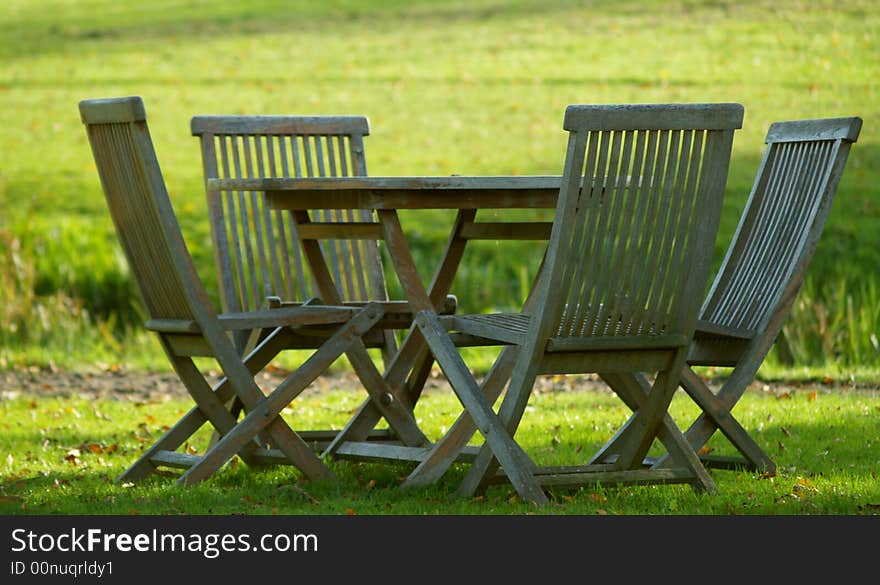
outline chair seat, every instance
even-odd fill
[[[730,327],[707,320],[702,319],[698,319],[695,331],[695,338],[733,338],[736,340],[748,340],[753,338],[756,334],[755,329],[746,328]]]
[[[604,351],[630,350],[636,347],[659,349],[682,347],[688,343],[688,339],[682,335],[646,334],[637,336],[628,335],[624,336],[605,335],[587,336],[553,336],[548,339],[546,352]],[[521,344],[527,334],[531,319],[531,315],[527,313],[496,313],[484,314],[457,315],[441,318],[441,322],[447,330],[493,339],[512,344]]]
[[[520,344],[527,333],[531,317],[528,313],[495,313],[493,314],[472,314],[456,315],[440,318],[441,322],[446,329],[512,344]]]

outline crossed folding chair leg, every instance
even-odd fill
[[[657,467],[669,466],[677,457],[696,455],[705,466],[730,469],[743,468],[770,473],[775,472],[776,465],[732,414],[731,410],[742,394],[739,376],[731,376],[717,393],[713,393],[699,376],[689,367],[684,367],[679,384],[701,409],[701,413],[683,433],[669,416],[664,422],[668,440],[662,440],[668,452],[657,458],[645,460],[646,465]],[[648,383],[642,376],[623,377],[604,374],[603,378],[619,393],[626,393],[633,400],[647,391]],[[700,452],[716,431],[720,431],[739,452],[741,457],[714,456]],[[595,456],[594,461],[608,461],[614,458],[616,435]],[[636,403],[627,403],[632,408]]]
[[[334,361],[346,352],[367,355],[360,338],[382,317],[382,311],[374,306],[367,306],[341,327],[295,371],[266,396],[252,377],[290,345],[290,339],[297,334],[284,326],[276,328],[244,359],[221,364],[226,376],[212,388],[189,356],[173,356],[173,365],[197,404],[119,477],[117,481],[136,481],[150,474],[160,465],[186,469],[177,482],[186,485],[198,483],[211,475],[237,454],[249,465],[257,466],[273,463],[293,464],[311,479],[331,479],[335,475],[279,414]],[[178,452],[178,448],[193,436],[206,423],[210,423],[221,436],[201,456]],[[404,435],[417,425],[406,409],[381,405],[384,413],[392,412],[389,424]],[[240,400],[246,412],[245,417],[237,421],[226,405],[234,398]],[[367,390],[379,400],[382,389],[372,386]],[[261,435],[271,442],[272,448],[268,448]]]
[[[768,473],[775,473],[776,465],[770,457],[757,443],[748,432],[730,412],[742,395],[745,386],[739,376],[731,376],[717,393],[713,393],[692,369],[686,368],[682,374],[681,385],[689,395],[701,408],[702,412],[686,431],[684,435],[692,446],[698,449],[705,445],[715,431],[719,430],[740,453],[742,458],[726,458],[718,456],[700,455],[709,466],[726,467],[743,467]]]
[[[485,443],[471,466],[458,490],[458,495],[471,496],[486,488],[500,466],[504,474],[524,500],[544,505],[548,500],[542,488],[544,473],[512,437],[523,414],[530,393],[524,390],[514,396],[507,396],[496,413],[492,406],[503,389],[519,351],[512,347],[504,349],[480,388],[477,384],[445,330],[429,313],[419,313],[417,322],[436,359],[465,410],[448,432],[435,446],[404,483],[404,487],[427,485],[439,479],[457,458],[476,430],[485,437]],[[622,446],[615,456],[601,462],[589,461],[580,474],[575,466],[569,468],[572,485],[584,482],[585,478],[595,477],[596,481],[629,482],[636,476],[629,471],[635,461],[643,458],[655,436],[666,446],[676,466],[690,477],[689,481],[698,491],[716,491],[715,483],[666,411],[674,386],[667,379],[655,385],[656,392],[645,391],[633,375],[615,374],[615,389],[624,402],[637,413],[617,434],[613,442]],[[665,476],[657,465],[657,473],[648,481],[663,481]],[[554,476],[549,483],[564,485],[565,479]],[[683,478],[677,472],[667,478],[678,482]],[[662,420],[652,420],[659,411],[663,413]]]
[[[403,487],[424,487],[440,479],[450,467],[478,429],[469,412],[465,410],[421,463],[413,471],[403,483]],[[715,484],[672,417],[666,414],[657,432],[657,438],[669,452],[662,459],[652,463],[658,468],[664,465],[690,468],[698,479],[695,485],[704,491],[715,491]],[[490,404],[494,404],[503,390],[517,356],[516,348],[504,348],[498,359],[484,379],[480,391]],[[623,374],[604,374],[603,378],[614,387],[617,393],[629,408],[635,411],[642,405],[651,387],[644,378]],[[614,462],[617,457],[609,454],[610,446],[624,431],[626,424],[588,463]]]

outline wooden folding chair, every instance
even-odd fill
[[[207,186],[207,201],[223,310],[252,310],[262,307],[267,298],[276,297],[284,302],[302,302],[314,297],[327,298],[327,291],[320,287],[328,284],[339,301],[388,301],[388,296],[378,242],[372,239],[327,239],[320,243],[332,274],[312,274],[299,234],[300,229],[289,212],[267,208],[263,192],[223,191]],[[369,134],[369,122],[364,116],[286,116],[202,115],[191,118],[191,133],[200,139],[205,179],[356,176],[367,175],[363,137]],[[372,220],[370,210],[321,210],[315,221],[369,224]],[[384,330],[370,345],[382,348],[383,359],[388,360],[396,350],[396,340],[390,330]],[[244,351],[248,343],[246,332],[240,332],[235,345]]]
[[[576,486],[597,483],[691,483],[696,489],[715,490],[714,483],[691,448],[666,436],[664,442],[676,448],[674,461],[666,468],[642,469],[642,462],[655,438],[670,434],[667,410],[686,360],[703,291],[706,284],[728,170],[734,130],[742,126],[743,108],[738,104],[651,104],[622,106],[568,106],[563,127],[570,133],[562,183],[544,267],[534,299],[534,310],[516,313],[439,316],[427,310],[417,314],[417,323],[463,406],[468,417],[486,439],[458,491],[471,495],[494,479],[498,464],[523,499],[540,504],[548,501],[542,485]],[[620,448],[613,462],[540,468],[514,439],[537,375],[588,372],[657,373],[649,393],[621,397],[637,411],[619,439]],[[449,333],[473,334],[519,348],[516,363],[497,415],[492,406],[498,395],[480,388],[457,351]],[[434,451],[406,481],[412,486],[425,477],[436,479],[459,453],[461,433],[452,430],[434,446]]]
[[[358,350],[366,354],[361,337],[383,317],[379,306],[349,307],[323,306],[316,302],[301,306],[216,314],[192,263],[169,198],[149,134],[143,102],[138,96],[81,101],[79,106],[113,222],[149,317],[147,327],[156,333],[170,361],[196,405],[118,478],[121,482],[141,479],[162,466],[186,469],[177,481],[188,485],[205,479],[236,454],[251,466],[271,462],[292,463],[310,478],[330,478],[334,475],[280,416],[280,412],[341,354]],[[295,345],[297,337],[325,339],[298,369],[266,396],[253,379],[279,352]],[[222,437],[199,456],[178,450],[208,421]],[[259,343],[242,358],[228,336],[228,332],[262,330]],[[194,363],[193,357],[213,357],[225,377],[212,388]],[[391,425],[417,428],[410,412],[394,405],[382,408]],[[247,414],[239,422],[225,406],[233,397],[242,403]]]
[[[771,125],[765,139],[767,146],[750,195],[723,262],[703,305],[680,385],[703,410],[684,435],[707,466],[725,468],[739,467],[773,473],[777,466],[732,414],[732,410],[752,381],[786,321],[803,282],[823,229],[852,145],[858,138],[862,123],[858,117],[777,122]],[[733,368],[719,389],[714,393],[693,370],[693,365]],[[715,430],[720,430],[742,456],[719,456],[701,452]],[[647,383],[643,378],[638,381],[644,389]],[[615,379],[612,383],[632,382]]]
[[[362,306],[365,302],[379,303],[384,315],[380,323],[362,337],[367,347],[380,349],[386,367],[398,352],[394,331],[410,328],[414,314],[406,301],[389,299],[379,242],[382,237],[372,209],[318,209],[311,215],[268,208],[263,192],[213,189],[210,179],[366,176],[367,172],[364,141],[370,130],[368,118],[361,116],[247,115],[201,115],[191,118],[191,131],[200,141],[212,237],[223,311],[255,310],[267,306],[295,306],[314,297],[340,306]],[[429,377],[432,361],[422,358],[409,379],[408,386],[416,396]],[[302,433],[316,449],[325,448],[338,432],[311,430]],[[235,345],[243,352],[256,343],[255,332],[236,332]],[[456,312],[456,297],[447,294],[439,311],[445,315]],[[324,340],[298,337],[296,349],[318,347]],[[387,429],[373,429],[365,439],[394,439]],[[237,413],[240,405],[231,405],[231,412]],[[360,366],[354,361],[356,373]]]

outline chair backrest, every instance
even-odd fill
[[[767,147],[750,195],[734,236],[701,311],[701,320],[725,327],[749,330],[760,336],[772,320],[781,326],[780,311],[787,313],[803,281],[823,228],[852,144],[857,140],[863,122],[859,117],[780,122],[772,124],[765,139]]]
[[[79,106],[115,229],[149,316],[153,320],[189,320],[200,322],[215,316],[187,249],[168,195],[146,122],[145,107],[140,97],[82,100]]]
[[[561,351],[594,348],[605,342],[611,347],[619,347],[634,336],[649,337],[655,346],[679,346],[692,336],[696,315],[706,285],[728,171],[734,130],[741,127],[744,109],[738,104],[639,104],[633,105],[574,105],[566,108],[564,128],[570,133],[564,172],[547,258],[548,277],[543,283],[545,290],[537,305],[541,310],[540,337],[549,338],[548,349]]]
[[[195,116],[191,122],[192,134],[200,138],[205,178],[248,178],[350,176],[366,175],[363,137],[369,134],[369,122],[364,116]],[[313,275],[308,271],[295,226],[288,211],[268,209],[262,192],[222,192],[208,188],[207,195],[216,262],[224,311],[257,310],[267,295],[278,296],[286,300],[305,300],[319,295]],[[341,300],[386,300],[387,294],[378,243],[374,240],[323,240],[321,244]],[[366,210],[321,210],[313,221],[372,221],[371,212]]]

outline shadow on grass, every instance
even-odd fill
[[[0,57],[47,54],[75,50],[79,45],[126,40],[158,40],[193,37],[205,39],[235,35],[259,35],[312,30],[338,31],[340,26],[403,26],[420,21],[440,24],[514,17],[571,10],[577,4],[563,2],[549,3],[538,0],[522,0],[510,3],[476,2],[442,6],[431,0],[411,0],[404,2],[377,3],[373,2],[350,3],[344,8],[323,6],[319,3],[288,3],[269,0],[258,0],[249,2],[207,3],[203,9],[184,7],[146,10],[109,12],[97,18],[92,12],[74,10],[59,17],[40,15],[22,19],[10,18],[0,29],[0,52]],[[615,5],[611,0],[603,0],[595,4]]]

